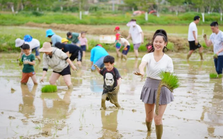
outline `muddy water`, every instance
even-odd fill
[[[0,54],[0,138],[54,138],[99,139],[117,139],[121,138],[128,139],[141,139],[146,138],[151,139],[155,139],[155,134],[154,123],[152,135],[147,137],[146,127],[144,121],[145,118],[144,105],[140,100],[140,91],[145,81],[140,81],[140,77],[133,75],[134,72],[139,64],[141,59],[136,60],[131,52],[127,62],[117,60],[115,65],[119,70],[123,78],[119,94],[119,102],[123,109],[117,110],[108,102],[106,103],[108,110],[104,111],[100,111],[100,101],[102,89],[102,77],[97,73],[90,73],[90,68],[89,53],[84,63],[83,69],[76,72],[72,72],[72,81],[74,85],[73,91],[67,91],[62,78],[57,82],[59,88],[58,93],[46,94],[41,93],[42,83],[34,87],[30,79],[27,85],[20,85],[21,73],[22,67],[17,66],[16,58],[18,54]],[[205,61],[201,62],[197,53],[193,55],[190,62],[185,61],[186,54],[179,54],[173,53],[169,54],[173,59],[175,72],[179,77],[181,85],[178,89],[174,90],[175,101],[169,104],[163,118],[164,130],[163,139],[192,139],[215,138],[223,138],[223,98],[222,79],[209,79],[209,73],[214,71],[212,56],[208,54],[205,55]],[[37,78],[40,79],[42,70],[42,62],[34,67],[37,73]],[[52,69],[48,73],[48,79]]]

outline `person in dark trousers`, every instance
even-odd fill
[[[214,54],[215,54],[214,58],[215,68],[218,75],[218,77],[222,77],[223,63],[223,33],[220,29],[219,31],[218,23],[217,22],[213,22],[210,24],[211,28],[212,32],[213,32],[210,37],[208,41],[206,34],[203,35],[204,39],[207,46],[211,46],[213,43],[214,49]]]
[[[83,53],[81,48],[73,44],[65,44],[58,42],[55,44],[55,48],[56,47],[60,49],[67,54],[68,58],[71,53],[70,60],[73,61],[76,59],[77,59],[77,64],[80,68],[82,64],[81,65],[82,61]]]

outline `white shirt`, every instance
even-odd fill
[[[223,48],[223,32],[219,30],[218,34],[212,33],[210,37],[210,39],[214,47],[214,53],[216,53]],[[223,55],[223,52],[222,52],[220,53],[219,54],[219,55]]]
[[[191,22],[189,26],[188,35],[188,41],[195,41],[195,39],[193,35],[193,31],[195,31],[195,35],[197,39],[197,28],[195,23],[193,22]]]
[[[142,33],[141,35],[142,31],[142,30],[140,26],[136,24],[135,27],[131,26],[130,25],[129,33],[131,36],[133,43],[133,44],[137,44],[142,42]]]
[[[31,42],[26,42],[24,43],[29,44],[30,48],[30,50],[31,50],[37,47],[40,47],[40,43],[39,40],[33,38]]]
[[[143,62],[147,62],[146,69],[147,77],[153,78],[154,79],[161,80],[160,75],[161,72],[171,72],[172,74],[173,70],[173,64],[172,60],[168,55],[164,54],[162,58],[157,62],[155,61],[154,57],[154,53],[149,53],[145,55],[144,55],[142,59]]]
[[[121,45],[121,46],[125,46],[125,44],[126,42],[128,46],[129,45],[131,44],[128,42],[129,41],[124,38],[119,39],[122,41],[120,41]]]

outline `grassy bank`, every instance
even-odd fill
[[[201,13],[184,13],[180,14],[177,16],[174,14],[162,14],[158,17],[153,15],[149,15],[148,17],[148,21],[144,21],[144,15],[133,17],[132,17],[132,13],[129,12],[121,14],[110,14],[108,13],[106,14],[101,11],[97,11],[99,12],[92,13],[88,15],[83,15],[82,20],[79,19],[78,13],[74,13],[52,12],[20,12],[16,14],[8,13],[0,13],[0,25],[21,25],[25,24],[29,22],[38,23],[45,23],[49,24],[53,23],[62,24],[75,24],[96,25],[108,25],[121,24],[125,24],[132,18],[136,18],[137,19],[137,23],[141,25],[147,25],[151,24],[158,25],[170,25],[168,24],[177,25],[187,25],[192,21],[194,16],[198,15],[202,18]],[[213,21],[219,21],[220,25],[221,24],[223,23],[222,20],[220,23],[220,14],[218,13],[214,13],[210,14],[205,14],[205,22],[200,22],[201,25],[208,25]]]

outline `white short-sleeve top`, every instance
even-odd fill
[[[173,62],[172,60],[168,55],[164,54],[162,58],[157,62],[155,61],[154,57],[154,53],[149,53],[145,55],[144,55],[142,59],[143,62],[147,62],[146,69],[147,77],[149,77],[154,79],[161,80],[160,75],[161,72],[171,72],[172,74],[173,70]]]

